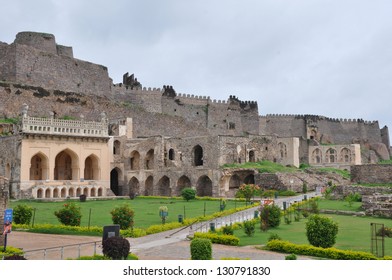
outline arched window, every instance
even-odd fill
[[[174,149],[169,149],[168,156],[169,160],[175,160],[175,154]]]
[[[311,158],[312,163],[315,163],[320,164],[322,159],[322,154],[320,149],[316,148],[312,153],[312,160]]]
[[[279,155],[280,159],[282,159],[287,158],[287,148],[285,144],[281,142],[278,145],[279,151]]]
[[[254,151],[250,151],[249,154],[249,162],[255,162],[256,160],[255,156],[255,152]]]
[[[335,150],[331,148],[326,151],[326,162],[329,163],[335,163],[337,160],[337,154],[336,150]]]
[[[130,169],[133,170],[140,170],[140,156],[139,152],[135,151],[134,150],[131,154],[130,161]]]
[[[115,140],[113,144],[113,154],[116,155],[120,155],[121,151],[120,148],[121,150],[121,142],[119,140]]]
[[[155,150],[151,149],[147,152],[145,160],[145,169],[149,170],[154,169],[154,151]]]
[[[341,151],[340,156],[340,160],[341,162],[350,163],[351,161],[351,153],[350,149],[346,148],[343,148]]]
[[[78,158],[76,154],[70,150],[66,149],[58,154],[55,159],[54,178],[56,180],[78,180],[79,174],[79,165]]]
[[[203,164],[203,150],[201,146],[200,145],[196,145],[193,150],[194,160],[194,166],[202,166]]]
[[[47,157],[43,154],[42,153],[38,153],[31,158],[30,173],[30,180],[44,180],[48,179],[48,161]]]
[[[86,158],[85,162],[84,177],[85,180],[99,180],[100,178],[99,165],[99,161],[98,157],[94,155],[90,155],[90,156]]]

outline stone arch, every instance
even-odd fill
[[[280,142],[281,143],[278,143],[279,154],[279,158],[282,159],[288,158],[287,157],[287,147],[284,143]]]
[[[202,176],[198,179],[196,188],[197,196],[203,197],[204,196],[211,196],[213,195],[212,188],[212,182],[210,178],[208,176],[204,175],[205,176]]]
[[[119,140],[115,140],[113,144],[113,154],[116,155],[120,155],[121,153],[121,142]]]
[[[196,166],[203,166],[203,149],[200,145],[196,145],[193,149],[193,165]]]
[[[83,195],[89,196],[89,190],[86,186],[85,189],[84,187],[82,191]]]
[[[247,175],[244,179],[244,184],[255,184],[255,178],[254,174],[251,174]]]
[[[145,182],[145,190],[144,195],[147,196],[152,196],[154,193],[153,176],[149,176],[149,178],[148,176]]]
[[[103,195],[103,189],[101,187],[97,189],[99,190],[98,191],[97,195],[98,197],[102,197]]]
[[[82,189],[79,187],[77,188],[76,189],[76,197],[79,197],[82,193]]]
[[[154,149],[150,149],[147,153],[145,159],[145,169],[149,170],[154,169]]]
[[[59,194],[59,189],[57,188],[56,187],[53,191],[53,198],[59,198],[60,196],[59,197],[60,192]]]
[[[56,180],[78,180],[79,178],[79,159],[76,153],[69,149],[65,149],[56,155],[55,159],[54,178]]]
[[[44,193],[44,197],[47,198],[51,198],[51,189],[49,188],[47,188]]]
[[[96,155],[92,154],[85,159],[84,179],[87,180],[99,180],[100,178],[100,174],[99,159]]]
[[[96,189],[94,186],[91,190],[90,195],[91,197],[95,197],[96,195]]]
[[[60,196],[61,198],[65,198],[67,195],[67,189],[68,188],[64,187],[61,189]]]
[[[316,148],[312,153],[312,159],[311,157],[312,163],[320,164],[322,161],[322,153],[320,149],[318,148]]]
[[[111,190],[116,196],[120,195],[120,191],[121,187],[119,181],[120,183],[120,178],[122,178],[122,172],[120,168],[116,167],[117,168],[112,169],[110,173],[110,188]]]
[[[44,192],[42,188],[39,188],[37,191],[37,198],[43,198],[44,196],[43,197]]]
[[[347,148],[342,148],[340,152],[340,161],[346,163],[351,163],[352,160],[351,155],[351,150]]]
[[[73,187],[71,188],[69,188],[68,192],[68,196],[71,197],[75,197],[75,191]]]
[[[255,152],[256,151],[249,151],[249,162],[255,162],[256,161]]]
[[[30,166],[30,180],[45,180],[49,178],[49,164],[48,157],[44,154],[41,152],[39,152],[33,156],[30,161],[31,165]]]
[[[337,151],[335,149],[331,148],[326,151],[326,162],[329,163],[333,163],[337,162]]]
[[[236,174],[235,174],[230,178],[229,183],[229,194],[228,192],[229,197],[235,197],[235,195],[239,188],[241,184],[241,180],[239,176]]]
[[[184,175],[180,177],[177,182],[176,193],[179,197],[181,194],[182,189],[186,188],[187,187],[191,188],[191,182],[189,178],[186,176]]]
[[[167,176],[163,176],[158,182],[157,186],[158,188],[158,195],[161,196],[171,196],[170,180]]]
[[[129,193],[129,197],[132,198],[136,197],[139,193],[140,189],[140,185],[139,181],[136,177],[132,177],[128,184]]]
[[[140,170],[140,155],[138,151],[133,151],[131,152],[130,161],[130,169],[133,170]]]

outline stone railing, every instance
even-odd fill
[[[82,118],[81,120],[74,120],[54,119],[53,117],[47,118],[40,118],[27,116],[23,116],[22,121],[22,132],[25,133],[43,134],[56,135],[77,136],[100,137],[108,137],[108,122],[106,117],[102,116],[101,122],[86,121]]]

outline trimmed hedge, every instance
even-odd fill
[[[211,240],[203,238],[196,238],[192,240],[190,245],[191,257],[192,260],[211,260],[212,258],[212,247]]]
[[[268,242],[266,248],[263,248],[273,251],[295,254],[300,255],[305,255],[323,258],[329,259],[340,260],[376,260],[380,259],[370,253],[358,251],[344,250],[333,248],[325,248],[317,247],[310,245],[299,245],[291,243],[287,241],[283,241],[274,239]],[[392,259],[392,257],[383,257],[384,260],[388,260]]]
[[[194,238],[202,238],[211,240],[212,243],[219,244],[235,246],[238,246],[240,240],[238,237],[231,235],[222,235],[214,233],[207,233],[195,232],[194,234]]]
[[[4,246],[0,246],[0,261],[3,257],[7,257],[15,255],[22,256],[24,255],[24,252],[20,249],[11,246],[7,246],[5,252],[3,252],[4,248]]]

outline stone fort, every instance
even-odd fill
[[[367,121],[360,119],[340,119],[311,115],[261,115],[256,101],[244,101],[236,96],[229,96],[227,100],[216,100],[206,96],[198,96],[177,92],[172,85],[164,85],[160,88],[144,87],[133,74],[124,73],[122,83],[114,84],[108,73],[107,67],[75,58],[71,47],[58,45],[53,34],[31,32],[20,32],[12,43],[0,42],[0,176],[6,177],[10,198],[56,198],[77,197],[84,194],[90,197],[111,196],[157,195],[170,196],[179,195],[183,187],[195,187],[199,196],[232,197],[242,183],[262,183],[257,170],[244,168],[224,168],[225,164],[253,162],[265,160],[298,167],[302,164],[349,169],[353,166],[390,159],[391,154],[388,127],[380,128],[378,121]],[[299,181],[291,187],[301,189],[303,184]]]

